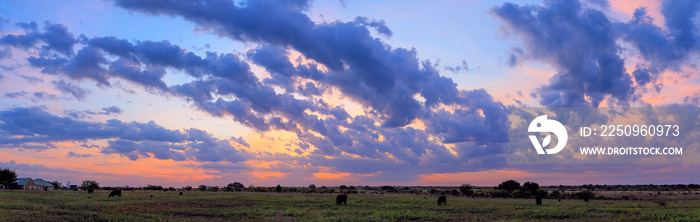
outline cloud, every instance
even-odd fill
[[[84,100],[86,95],[90,92],[89,91],[85,89],[83,89],[76,85],[69,83],[68,83],[61,79],[62,80],[56,81],[52,81],[53,84],[59,91],[73,95],[73,96],[79,100]]]
[[[79,154],[72,151],[69,151],[66,156],[69,157],[74,157],[81,158],[92,157],[92,155],[90,154]]]
[[[325,84],[336,86],[346,95],[384,115],[384,127],[398,127],[411,123],[414,119],[426,114],[425,110],[413,96],[420,93],[427,100],[426,105],[431,106],[440,103],[454,103],[453,99],[458,97],[458,91],[451,79],[440,76],[433,66],[428,62],[418,62],[416,51],[401,48],[393,49],[379,39],[373,38],[365,26],[378,27],[381,33],[388,34],[388,29],[383,23],[360,17],[351,22],[336,22],[328,24],[315,24],[302,12],[306,9],[307,1],[293,4],[277,2],[251,1],[240,7],[226,1],[189,2],[171,1],[149,2],[129,1],[116,1],[116,5],[130,10],[151,14],[160,14],[183,17],[206,29],[210,29],[220,35],[243,41],[264,42],[278,47],[267,46],[249,53],[253,60],[264,65],[269,70],[283,75],[289,73],[290,67],[280,48],[291,47],[332,70],[320,80]],[[255,57],[259,53],[267,53],[270,57]],[[276,65],[273,69],[272,64],[282,64],[285,68]]]
[[[678,72],[681,66],[685,64],[688,60],[689,56],[698,53],[698,25],[692,20],[697,16],[700,9],[700,3],[693,1],[664,1],[662,4],[661,12],[666,22],[666,28],[656,26],[653,22],[653,18],[648,15],[646,8],[639,8],[635,10],[633,17],[629,22],[618,25],[624,35],[623,38],[628,42],[634,46],[641,55],[643,61],[636,64],[637,69],[634,73],[635,79],[639,85],[654,84],[659,92],[661,85],[661,73],[666,70]]]
[[[609,97],[611,104],[625,105],[638,99],[631,77],[626,73],[623,60],[618,53],[620,48],[615,41],[619,36],[614,24],[599,10],[582,8],[578,1],[545,1],[544,5],[531,5],[521,6],[511,3],[505,3],[491,8],[490,13],[499,19],[504,23],[503,27],[516,38],[522,40],[527,59],[543,62],[552,65],[557,72],[550,82],[542,85],[538,90],[541,106],[598,106],[605,99]],[[508,63],[513,64],[515,59],[510,59]]]
[[[591,8],[584,7],[576,0],[570,1],[547,1],[542,5],[526,5],[522,6],[511,3],[506,3],[491,8],[490,13],[501,20],[506,34],[522,41],[524,49],[514,48],[506,64],[513,66],[524,60],[533,60],[552,65],[557,72],[551,79],[537,90],[542,106],[599,106],[602,101],[609,97],[608,104],[624,106],[641,98],[638,88],[651,84],[660,92],[662,86],[661,73],[667,70],[673,71],[671,75],[679,75],[682,66],[688,65],[688,58],[698,53],[698,26],[693,20],[700,10],[700,3],[693,1],[663,1],[661,11],[666,23],[666,27],[658,27],[653,22],[653,18],[647,14],[647,8],[636,9],[631,20],[626,23],[618,22],[608,18],[601,10],[609,8],[608,4],[588,4]],[[620,52],[629,46],[641,55],[641,61],[636,64],[631,78],[624,66],[624,61]],[[626,41],[626,45],[618,44],[620,39]]]
[[[227,117],[257,131],[283,130],[294,133],[301,142],[299,150],[308,152],[309,156],[292,160],[321,167],[329,167],[352,173],[384,173],[382,177],[404,180],[415,179],[409,171],[419,168],[426,172],[452,172],[458,168],[479,169],[486,167],[502,167],[503,156],[489,157],[484,153],[504,153],[505,107],[483,89],[460,90],[452,79],[442,76],[432,62],[419,60],[417,50],[392,47],[378,38],[373,37],[368,28],[376,28],[381,35],[392,35],[384,22],[361,17],[349,22],[315,23],[304,14],[309,2],[250,1],[241,7],[227,1],[190,2],[176,1],[117,1],[117,5],[135,11],[184,17],[201,28],[232,39],[260,45],[241,56],[237,54],[208,52],[202,57],[167,41],[130,41],[111,36],[88,38],[81,35],[78,39],[79,51],[73,54],[42,54],[28,59],[31,65],[46,74],[64,76],[76,81],[91,80],[103,87],[111,87],[110,80],[116,77],[165,95],[182,97],[200,110],[216,117]],[[80,121],[81,116],[68,113],[69,117],[54,116],[39,108],[24,108],[32,117],[58,123],[71,129],[54,126],[50,129],[17,129],[22,124],[10,122],[0,126],[6,133],[0,140],[10,144],[41,141],[70,140],[80,141],[106,139],[109,145],[101,148],[103,153],[123,155],[133,160],[149,158],[211,162],[237,162],[252,158],[249,153],[238,151],[237,146],[250,147],[241,139],[221,140],[197,129],[169,130],[154,123],[125,123],[115,119],[100,123]],[[366,113],[351,116],[341,107],[327,104],[322,96],[332,91],[359,104]],[[168,70],[182,71],[194,79],[189,82],[168,86],[162,80]],[[258,64],[271,74],[270,78],[258,79],[247,62]],[[312,62],[293,65],[288,58],[292,49]],[[459,148],[454,156],[444,143],[452,143]],[[417,122],[425,123],[425,130],[408,126]],[[339,159],[329,160],[324,156],[333,156]],[[20,115],[9,110],[7,115]],[[465,61],[460,69],[468,69]],[[25,130],[33,134],[20,134]],[[24,135],[21,139],[11,136]]]
[[[38,107],[16,108],[0,112],[0,145],[7,147],[19,146],[25,148],[32,144],[46,144],[42,149],[50,148],[48,142],[67,141],[82,141],[108,139],[108,146],[100,148],[102,153],[123,155],[133,160],[150,157],[167,160],[183,161],[189,158],[206,162],[240,162],[252,157],[245,151],[239,150],[227,140],[220,140],[203,131],[194,128],[184,131],[167,129],[152,122],[144,123],[133,122],[126,123],[113,119],[103,123],[89,122],[78,120],[73,117],[61,117],[48,113],[44,108]],[[107,107],[105,112],[121,112],[118,107]],[[236,142],[244,146],[250,147],[242,138],[237,138]],[[77,156],[69,152],[69,156]]]
[[[38,33],[38,26],[35,22],[27,23],[17,23],[19,27],[23,28],[26,33],[25,35],[7,35],[0,39],[0,43],[23,49],[34,47],[40,42],[44,42],[46,45],[42,46],[41,48],[44,53],[48,53],[51,51],[55,51],[67,56],[73,53],[72,47],[77,42],[74,36],[67,29],[67,27],[61,24],[54,24],[48,21],[44,22],[44,33]]]
[[[42,143],[52,141],[80,141],[116,138],[132,140],[136,141],[145,140],[175,142],[182,142],[185,137],[180,131],[174,130],[169,130],[152,122],[146,123],[140,123],[136,122],[126,123],[115,119],[109,120],[104,123],[85,122],[68,117],[61,117],[48,113],[45,108],[37,107],[31,107],[27,108],[16,108],[0,111],[0,128],[2,131],[0,134],[0,144],[11,144],[31,142]]]
[[[104,111],[105,115],[118,114],[120,114],[124,111],[118,107],[114,106],[110,106],[102,109]]]
[[[388,37],[391,37],[393,34],[391,30],[389,29],[384,20],[377,20],[379,21],[372,19],[370,22],[370,19],[366,17],[365,17],[360,16],[356,17],[354,21],[357,23],[371,27],[376,29],[378,33],[383,34]]]

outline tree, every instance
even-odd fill
[[[52,184],[54,187],[54,189],[58,189],[61,188],[62,185],[63,184],[57,181],[52,181],[48,183]]]
[[[239,191],[245,188],[245,187],[242,183],[238,182],[233,182],[235,183],[231,183],[227,185],[227,189],[232,189],[236,191]]]
[[[340,185],[339,188],[341,190],[345,190],[349,188],[345,185]]]
[[[561,197],[562,195],[561,191],[557,190],[553,190],[552,192],[551,190],[550,197],[554,198],[558,198],[557,199]]]
[[[525,182],[522,187],[523,190],[529,193],[528,195],[536,195],[536,193],[540,188],[540,187],[537,183],[533,182]]]
[[[462,184],[459,188],[459,189],[462,194],[463,195],[468,196],[472,196],[473,194],[472,185],[470,184]]]
[[[94,189],[98,189],[99,187],[99,183],[93,180],[84,180],[79,187],[81,189],[86,190],[91,188]]]
[[[588,190],[585,190],[581,192],[580,193],[581,198],[586,202],[588,202],[590,199],[595,197],[595,195],[592,191],[587,189]]]
[[[514,192],[512,191],[517,190],[521,188],[520,183],[514,180],[507,180],[498,185],[499,186],[495,189],[504,190],[505,190],[509,192]]]
[[[187,191],[191,191],[193,189],[192,186],[186,186],[182,188]]]
[[[316,185],[314,184],[310,184],[308,187],[311,189],[315,189],[316,187]]]
[[[278,184],[275,189],[276,192],[282,192],[282,188],[281,185]]]
[[[10,168],[7,168],[0,170],[0,184],[7,188],[12,189],[12,184],[14,184],[17,180],[17,175],[14,171],[9,169]]]
[[[536,203],[536,205],[541,205],[542,203],[542,198],[546,197],[548,195],[547,191],[546,191],[542,189],[539,189],[535,191]]]
[[[206,191],[207,190],[207,186],[205,185],[199,185],[198,190],[202,191]]]

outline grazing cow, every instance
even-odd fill
[[[183,195],[182,191],[180,191],[179,194],[181,197]]]
[[[115,190],[111,191],[108,197],[117,196],[121,197],[121,190]]]
[[[446,196],[442,195],[443,196],[439,196],[437,203],[439,205],[444,205],[448,204],[446,202]]]
[[[94,193],[94,189],[92,188],[88,188],[87,192],[90,193]]]
[[[345,205],[347,205],[347,194],[340,194],[342,195],[337,195],[336,202],[337,205],[340,205],[341,203]]]

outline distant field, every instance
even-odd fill
[[[540,220],[615,221],[700,221],[700,199],[687,199],[687,195],[680,195],[675,199],[665,199],[665,206],[661,206],[657,200],[592,200],[587,203],[581,200],[564,200],[560,202],[550,199],[544,200],[543,206],[536,206],[534,199],[507,199],[473,198],[448,196],[448,206],[436,206],[437,196],[397,194],[349,194],[347,206],[335,206],[335,195],[325,194],[229,192],[212,192],[186,191],[182,197],[175,192],[138,191],[130,192],[124,191],[122,198],[116,197],[108,198],[108,191],[97,191],[93,195],[83,191],[1,191],[0,196],[0,221],[217,221],[429,221]]]

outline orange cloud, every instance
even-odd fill
[[[288,173],[279,172],[267,171],[256,171],[254,172],[250,172],[249,174],[254,177],[257,178],[262,179],[266,179],[269,177],[282,177],[288,174]]]
[[[335,173],[323,172],[319,172],[317,173],[313,173],[313,174],[316,178],[323,179],[336,179],[344,177],[351,175],[351,174],[347,172]]]

